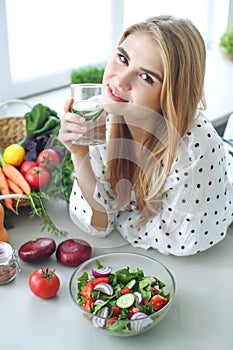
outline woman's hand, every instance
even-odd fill
[[[71,108],[74,101],[75,100],[71,99],[66,102],[64,109],[65,114],[61,120],[61,126],[59,132],[58,138],[64,145],[67,149],[73,152],[79,148],[81,148],[78,146],[73,144],[72,141],[75,140],[81,139],[83,137],[83,133],[85,133],[87,129],[83,124],[86,120],[84,118],[78,115],[71,112]],[[82,148],[83,150],[83,146],[81,146]]]

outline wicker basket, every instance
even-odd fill
[[[17,143],[26,137],[26,122],[24,118],[20,117],[15,117],[11,116],[13,117],[0,117],[0,131],[1,129],[0,138],[0,148],[2,149],[6,148],[9,144]]]
[[[23,100],[10,100],[0,104],[0,149],[5,149],[9,144],[17,143],[22,140],[26,137],[26,121],[24,117],[23,117],[25,113],[31,110],[31,106]],[[16,195],[15,200],[16,205],[20,206],[29,206],[28,200],[20,197],[20,195]],[[0,199],[3,200],[4,196],[0,194]]]

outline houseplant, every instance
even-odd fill
[[[221,36],[219,44],[220,49],[224,56],[225,57],[233,61],[233,25],[229,26],[225,33]]]
[[[105,67],[102,65],[97,65],[95,66],[84,66],[77,69],[74,69],[71,73],[71,83],[73,84],[86,83],[102,83],[102,80],[104,72]]]

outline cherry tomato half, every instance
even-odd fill
[[[29,286],[32,292],[37,296],[45,299],[54,297],[57,293],[59,289],[60,285],[60,280],[58,276],[52,270],[48,269],[43,269],[41,268],[36,270],[30,275],[29,282]]]
[[[49,183],[51,176],[49,172],[45,168],[38,166],[30,168],[25,175],[25,179],[34,190],[37,190],[45,186]]]
[[[40,152],[37,158],[37,161],[38,165],[42,167],[47,169],[51,169],[53,168],[60,163],[60,159],[59,155],[54,149],[50,148],[46,149],[45,149]]]

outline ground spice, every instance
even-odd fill
[[[4,242],[0,242],[0,285],[8,283],[14,279],[16,275],[16,264],[17,260],[14,249],[12,248],[10,244]]]
[[[13,262],[10,264],[5,265],[0,265],[0,284],[4,284],[9,282],[15,277],[16,271],[16,266],[14,262]]]

